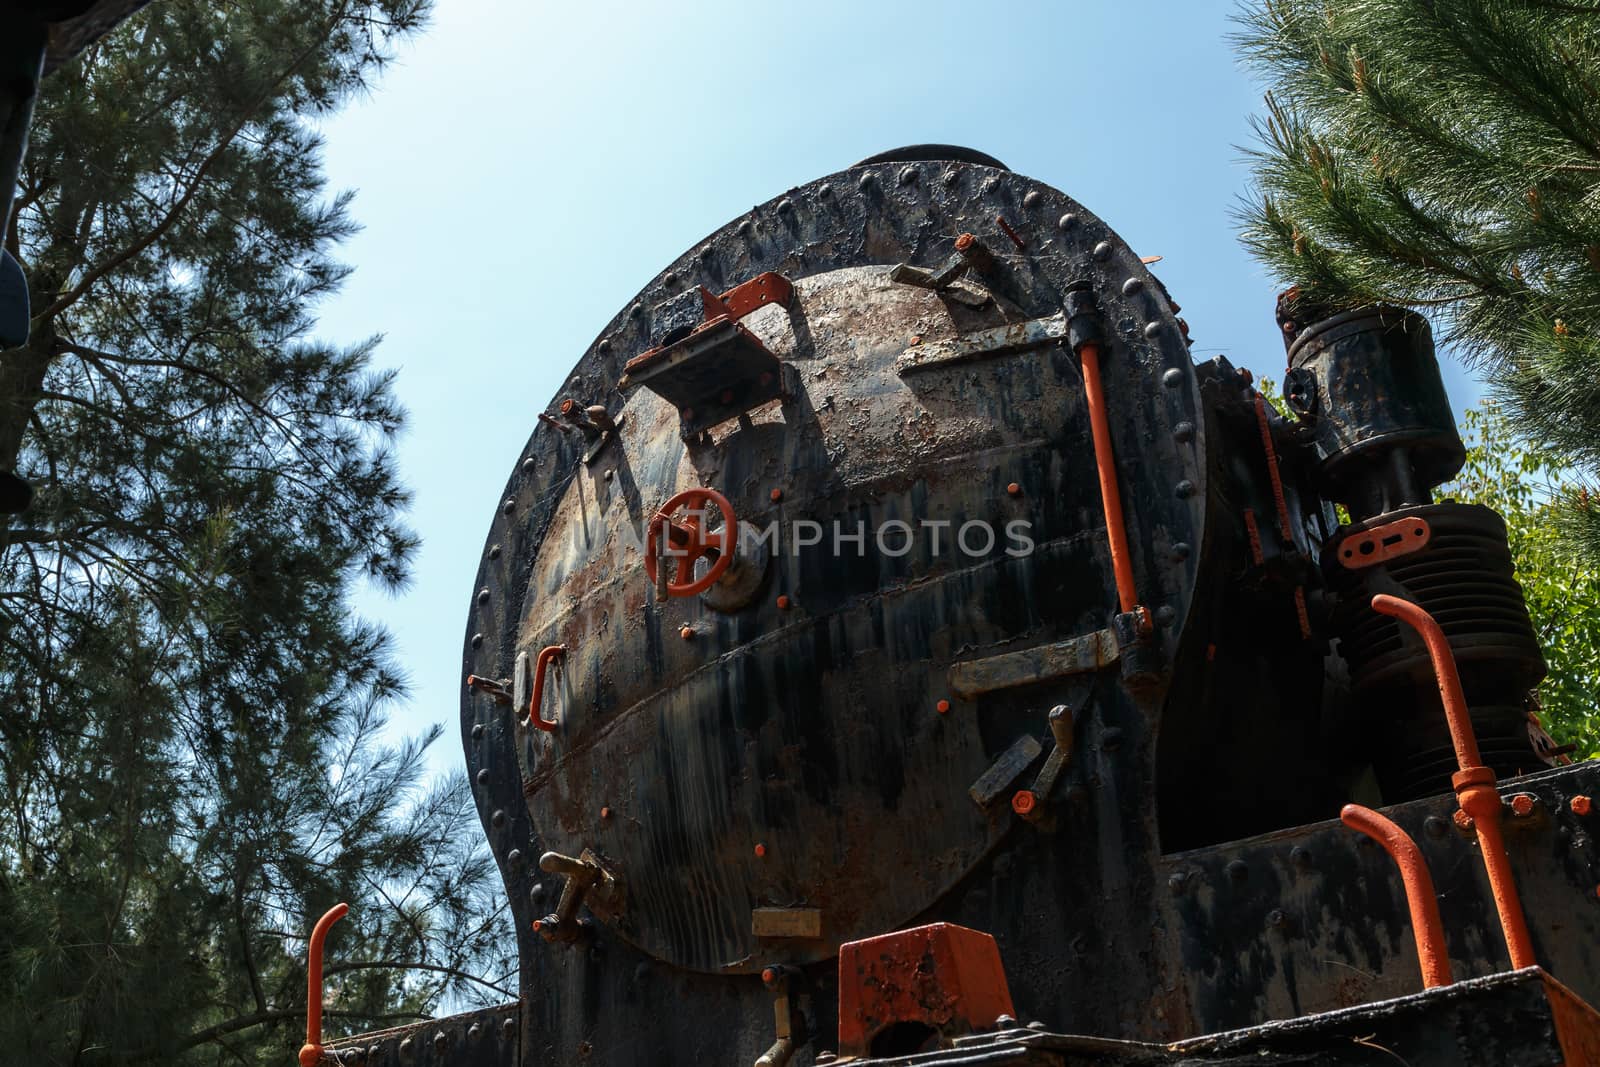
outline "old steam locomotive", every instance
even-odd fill
[[[1069,197],[966,148],[926,146],[883,154],[754,207],[673,262],[603,329],[538,421],[495,509],[465,628],[462,737],[483,820],[517,923],[521,998],[514,1004],[323,1044],[316,957],[304,1063],[523,1065],[1023,1064],[1600,1064],[1600,990],[1596,764],[1569,764],[1539,728],[1527,701],[1545,669],[1496,513],[1432,496],[1464,461],[1425,320],[1401,308],[1322,314],[1288,300],[1278,310],[1288,352],[1283,418],[1225,358],[1195,365],[1177,303],[1115,232]]]

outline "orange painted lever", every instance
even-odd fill
[[[315,925],[310,938],[308,953],[308,989],[306,1042],[299,1051],[298,1058],[301,1067],[315,1067],[324,1056],[324,1048],[321,1042],[323,954],[324,943],[331,925],[350,911],[347,903],[339,903],[325,913]]]
[[[1425,989],[1448,985],[1453,981],[1434,884],[1420,849],[1406,832],[1388,818],[1373,810],[1357,804],[1346,804],[1339,815],[1345,824],[1378,842],[1396,863],[1404,886]]]
[[[1502,806],[1493,771],[1482,763],[1455,661],[1446,636],[1432,615],[1417,604],[1381,593],[1370,601],[1374,610],[1410,625],[1422,637],[1430,655],[1460,770],[1451,779],[1461,809],[1472,818],[1479,840],[1481,854],[1513,968],[1520,969],[1537,964],[1501,830]]]
[[[529,725],[547,732],[554,732],[559,722],[553,719],[547,720],[542,717],[542,703],[544,686],[548,664],[553,660],[565,654],[566,645],[552,645],[541,649],[536,658],[534,684],[528,714]]]

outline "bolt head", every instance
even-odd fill
[[[1076,215],[1072,213],[1067,213],[1060,216],[1058,220],[1058,226],[1061,230],[1066,231],[1071,229],[1076,225],[1078,220]]]
[[[783,490],[780,488],[774,488],[770,491],[769,496],[770,500],[775,503],[781,501],[783,498]]]
[[[602,820],[609,820],[612,815],[612,809],[608,806],[603,806],[600,812],[600,816]]]
[[[516,1032],[516,1021],[513,1017],[508,1017],[502,1021],[502,1033],[504,1037],[508,1039],[514,1036]]]
[[[1108,241],[1101,241],[1095,245],[1092,254],[1094,259],[1098,261],[1104,261],[1108,259],[1112,253],[1113,249],[1113,245]]]
[[[692,640],[695,636],[695,631],[692,626],[684,625],[680,631],[680,636],[684,641]]]
[[[1169,388],[1176,388],[1183,384],[1184,377],[1181,369],[1174,367],[1164,372],[1162,378],[1163,385]]]
[[[776,605],[779,610],[788,610],[791,605],[790,598],[786,595],[779,595],[776,599]]]
[[[442,1031],[436,1033],[433,1038],[433,1044],[436,1051],[441,1053],[447,1050],[449,1043],[449,1037]]]
[[[1027,816],[1034,811],[1038,802],[1037,797],[1031,790],[1020,790],[1012,796],[1011,803],[1013,811],[1020,816]]]
[[[501,827],[504,825],[506,818],[504,810],[496,809],[491,816],[491,822],[496,827]]]
[[[472,1040],[478,1039],[481,1034],[481,1027],[479,1023],[474,1023],[469,1028],[467,1034],[468,1038]]]
[[[1129,277],[1123,284],[1121,290],[1124,296],[1130,297],[1136,295],[1143,290],[1144,284],[1142,280],[1136,277]]]
[[[489,602],[490,596],[490,591],[486,588],[482,588],[477,595],[477,603],[481,605],[485,605]]]
[[[1041,193],[1036,189],[1030,191],[1024,195],[1022,202],[1024,208],[1030,209],[1034,209],[1041,203],[1043,198]]]
[[[1463,810],[1458,809],[1453,814],[1453,819],[1454,823],[1459,830],[1466,831],[1471,831],[1474,826],[1474,819]]]
[[[1000,1028],[1007,1028],[1016,1025],[1016,1019],[1008,1014],[1001,1014],[995,1018],[995,1025]]]
[[[1571,811],[1575,814],[1581,816],[1586,816],[1590,814],[1592,810],[1592,798],[1586,795],[1575,795],[1570,799],[1569,806]]]
[[[945,714],[949,712],[951,705],[949,701],[945,699],[941,699],[936,704],[936,711],[940,714]]]
[[[1229,862],[1226,867],[1229,877],[1236,881],[1243,881],[1247,879],[1249,875],[1249,867],[1243,860],[1236,859]]]
[[[1015,497],[1022,495],[1022,488],[1019,483],[1012,482],[1007,485],[1007,492],[1010,496]]]
[[[767,852],[766,846],[762,843],[757,843],[754,847],[754,855],[758,858],[763,858],[766,856]]]
[[[479,786],[487,785],[490,779],[489,771],[486,767],[477,771],[476,780]]]
[[[1524,793],[1519,793],[1512,798],[1511,807],[1514,814],[1518,817],[1528,817],[1533,813],[1536,807],[1536,798],[1530,794]]]
[[[1160,322],[1150,322],[1145,325],[1142,332],[1144,337],[1148,340],[1155,340],[1160,334],[1162,328]]]

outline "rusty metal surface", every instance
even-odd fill
[[[911,336],[934,343],[1022,313],[1000,300],[983,313],[892,282],[875,267],[847,267],[795,279],[792,306],[746,320],[767,348],[796,369],[802,392],[710,442],[679,441],[673,407],[646,390],[629,394],[619,448],[576,476],[557,501],[524,597],[519,649],[559,640],[571,650],[562,675],[562,729],[549,738],[526,738],[520,748],[528,800],[553,847],[608,850],[628,873],[631,903],[619,931],[660,959],[712,971],[756,971],[770,961],[750,939],[749,909],[776,903],[821,906],[829,936],[795,960],[827,957],[841,941],[901,924],[941,895],[995,845],[1006,821],[974,812],[927,819],[993,758],[969,708],[941,720],[926,713],[946,693],[940,663],[960,648],[1011,646],[1089,629],[1104,616],[1101,583],[1077,579],[1098,570],[1099,544],[1079,378],[1049,351],[1019,353],[984,378],[928,373],[903,383],[893,361]],[[799,608],[782,615],[769,601],[730,619],[695,603],[652,604],[635,535],[645,514],[667,493],[702,484],[721,487],[749,522],[835,521],[873,531],[888,521],[947,523],[940,552],[920,533],[907,556],[888,555],[869,533],[860,553],[835,557],[830,532],[818,546],[786,545],[773,556],[773,587],[791,592]],[[995,536],[974,556],[957,550],[958,523],[976,518],[998,529],[1017,519],[1049,533],[1027,559],[1012,558]],[[869,739],[857,711],[881,679],[896,679]],[[1178,580],[1166,599],[1182,599],[1182,568],[1162,567],[1151,592]],[[940,855],[939,862],[874,867],[871,856]],[[691,641],[659,640],[662,624],[692,628]],[[1010,601],[986,606],[971,594],[987,586]],[[1164,490],[1180,509],[1169,525],[1179,532],[1190,508]],[[617,815],[603,827],[593,815],[602,802]],[[1028,590],[1063,589],[1077,595],[1046,598]],[[1030,487],[1016,498],[1000,488],[1013,482]],[[1126,382],[1130,367],[1125,353],[1115,366]],[[1159,384],[1155,376],[1137,387],[1142,397]]]

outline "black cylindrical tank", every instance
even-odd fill
[[[1288,404],[1310,428],[1319,463],[1318,476],[1326,496],[1344,504],[1357,519],[1428,501],[1427,491],[1458,472],[1465,457],[1437,363],[1428,321],[1410,310],[1378,306],[1335,315],[1306,328],[1291,346],[1284,392]]]

